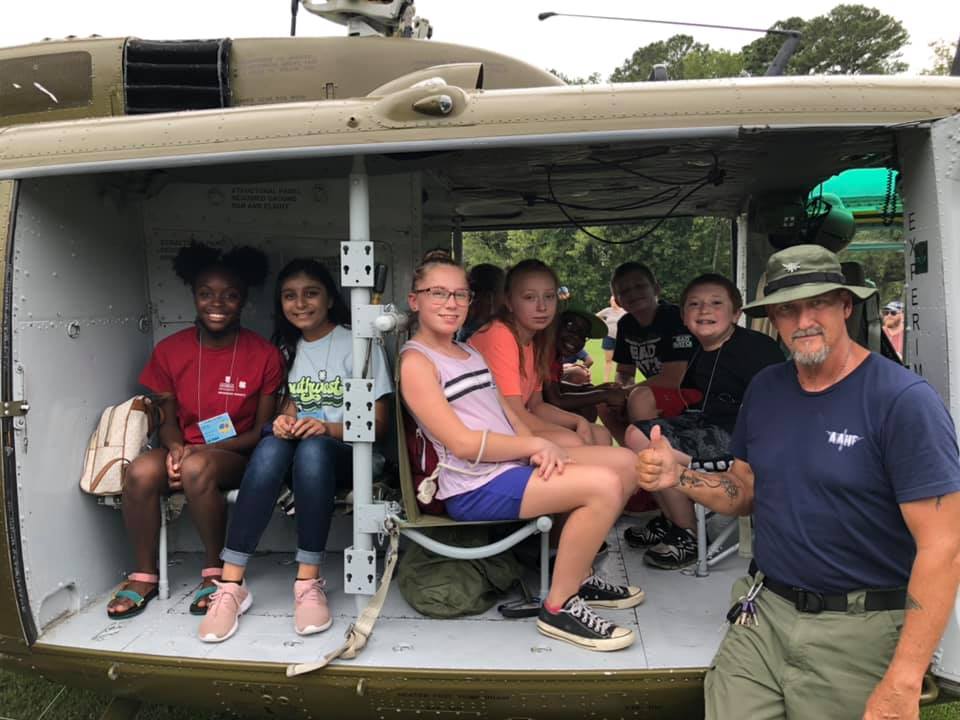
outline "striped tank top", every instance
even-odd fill
[[[516,435],[499,402],[494,379],[482,356],[470,346],[458,342],[453,345],[470,355],[465,359],[458,359],[433,350],[414,340],[410,340],[400,349],[400,354],[412,349],[419,351],[431,361],[437,370],[443,391],[449,404],[464,425],[471,430],[483,430],[506,435]],[[527,464],[514,461],[471,464],[474,458],[466,459],[457,458],[427,430],[417,417],[411,412],[421,431],[432,444],[441,464],[436,497],[441,500],[479,488],[498,475],[513,468]]]

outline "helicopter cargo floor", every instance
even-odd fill
[[[615,583],[639,584],[646,592],[646,602],[631,610],[601,610],[601,614],[638,632],[634,646],[616,653],[593,653],[538,634],[534,619],[504,619],[494,608],[479,616],[445,620],[426,619],[404,601],[394,581],[367,648],[349,664],[372,667],[406,667],[475,670],[591,670],[687,668],[707,667],[723,635],[730,588],[736,577],[745,572],[747,561],[734,554],[712,567],[709,577],[697,578],[688,572],[655,570],[643,565],[641,551],[628,547],[622,539],[623,529],[639,520],[624,516],[609,536],[610,551],[598,561],[597,571]],[[222,660],[288,663],[312,661],[338,646],[357,611],[356,598],[342,593],[342,553],[328,553],[325,570],[329,600],[335,623],[329,631],[304,638],[294,634],[292,618],[292,586],[295,570],[291,554],[271,553],[252,557],[248,575],[254,600],[251,610],[241,618],[239,633],[225,643],[209,644],[197,640],[198,618],[189,614],[188,607],[198,585],[202,557],[199,553],[177,553],[170,558],[170,599],[154,599],[141,616],[124,621],[112,621],[105,614],[108,593],[46,627],[39,640],[41,644],[101,651]]]

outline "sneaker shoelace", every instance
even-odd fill
[[[235,593],[229,592],[225,589],[225,585],[215,581],[215,585],[219,588],[209,596],[209,602],[207,608],[207,614],[213,616],[217,615],[220,610],[222,610],[228,598],[233,601],[235,608],[239,608],[240,604]]]
[[[614,623],[604,619],[592,611],[592,610],[580,597],[575,597],[570,603],[566,611],[592,631],[604,636],[609,635]]]
[[[595,574],[586,579],[583,584],[611,593],[622,594],[626,594],[627,590],[624,586],[615,585]]]
[[[316,579],[306,588],[298,593],[297,602],[302,603],[308,600],[315,603],[318,603],[325,599],[325,580],[321,579]]]

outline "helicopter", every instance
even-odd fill
[[[908,291],[906,361],[941,393],[953,417],[960,417],[957,352],[955,229],[960,221],[956,138],[960,130],[960,79],[953,77],[773,77],[572,86],[525,62],[479,49],[437,42],[411,2],[303,1],[298,7],[348,27],[348,37],[149,41],[131,37],[72,39],[0,49],[0,304],[3,354],[0,364],[0,491],[0,666],[113,695],[110,717],[133,717],[142,701],[269,717],[419,717],[701,717],[703,675],[721,639],[729,587],[750,561],[750,523],[726,523],[724,542],[705,548],[693,573],[653,573],[620,540],[625,519],[612,530],[601,568],[616,581],[644,586],[647,602],[615,616],[643,640],[624,652],[600,656],[543,639],[523,622],[497,613],[441,621],[415,612],[388,581],[401,539],[458,557],[481,556],[430,541],[429,529],[452,521],[422,514],[412,491],[402,447],[396,451],[402,492],[398,501],[375,498],[372,438],[361,430],[373,417],[356,396],[352,513],[338,517],[327,549],[334,630],[306,640],[292,636],[287,601],[280,597],[294,542],[292,522],[278,511],[254,560],[259,598],[236,639],[214,647],[199,642],[188,608],[201,562],[201,540],[168,504],[163,511],[163,591],[135,621],[115,622],[102,609],[132,562],[115,497],[92,497],[76,487],[84,450],[103,408],[138,392],[137,375],[156,342],[193,323],[194,309],[171,271],[170,258],[193,240],[219,247],[255,245],[278,267],[291,257],[313,256],[335,269],[354,309],[354,341],[394,348],[405,328],[404,298],[418,258],[429,248],[446,247],[462,259],[464,231],[568,226],[571,212],[583,226],[639,222],[672,215],[726,217],[734,224],[732,275],[746,297],[753,297],[774,237],[789,232],[787,219],[815,187],[848,171],[899,168]],[[958,604],[926,680],[923,702],[960,697],[960,609]],[[253,289],[243,317],[248,327],[269,335],[271,295]],[[513,529],[509,538],[539,537],[541,591],[544,587],[547,518]],[[823,212],[803,239],[824,242],[824,227],[849,241],[843,218]],[[636,179],[636,172],[697,189],[684,196]],[[875,349],[866,321],[861,342]],[[363,366],[350,380],[363,388]],[[868,222],[871,209],[849,221]]]

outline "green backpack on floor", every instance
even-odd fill
[[[482,614],[495,604],[498,598],[507,593],[521,578],[523,569],[512,550],[487,558],[476,560],[458,560],[438,555],[412,542],[402,553],[397,565],[397,581],[401,592],[406,601],[421,614],[435,618],[450,618],[468,615]],[[475,547],[491,543],[489,527],[474,525],[462,525],[433,528],[423,531],[438,542],[461,547]]]

